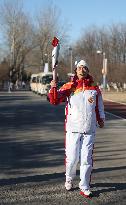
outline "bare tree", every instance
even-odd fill
[[[117,45],[115,51],[116,49],[116,55],[118,56],[117,58],[117,62],[120,63],[126,63],[126,25],[124,24],[119,24],[117,25],[113,25],[112,28],[114,30],[112,34],[113,34],[112,37],[114,38],[116,35],[116,43]]]
[[[98,58],[97,54],[96,53],[98,49],[102,46],[101,40],[101,36],[98,28],[94,26],[93,27],[86,29],[79,40],[77,42],[75,48],[75,56],[79,56],[77,57],[86,59],[90,67],[90,71],[93,75],[96,81],[100,81],[101,76],[101,72],[102,58]],[[98,73],[100,74],[98,77]]]
[[[48,60],[49,65],[51,65],[51,59],[52,47],[51,42],[54,36],[57,36],[60,40],[60,44],[62,44],[62,45],[67,42],[67,40],[68,24],[63,24],[61,20],[61,15],[59,9],[54,5],[49,5],[40,11],[36,18],[36,25],[37,25],[35,38],[36,43],[38,46],[38,53],[37,57],[43,69],[46,60],[47,62]]]
[[[126,64],[126,24],[114,24],[116,25],[111,25],[107,27],[98,28],[96,27],[87,28],[79,39],[74,47],[74,54],[75,56],[79,56],[82,58],[86,58],[89,63],[90,67],[90,70],[96,80],[97,81],[101,81],[102,77],[102,73],[101,72],[103,64],[103,56],[101,55],[97,56],[96,51],[99,50],[103,53],[104,52],[106,57],[108,60],[108,72],[107,77],[108,81],[112,81],[125,82]]]
[[[29,22],[29,19],[25,14],[23,10],[23,6],[21,2],[22,1],[15,0],[12,2],[8,1],[4,1],[4,2],[0,9],[0,15],[1,19],[0,22],[2,26],[0,27],[3,29],[3,33],[6,40],[6,43],[8,47],[9,54],[8,59],[9,57],[9,65],[10,75],[12,75],[16,73],[20,74],[21,73],[21,69],[23,69],[25,62],[26,55],[30,52],[33,47],[32,40],[32,27]]]

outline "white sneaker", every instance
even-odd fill
[[[88,198],[89,196],[89,198],[92,197],[92,192],[89,190],[83,190],[83,188],[80,192],[81,196],[82,194],[83,196]]]
[[[71,180],[70,181],[66,181],[65,183],[65,187],[67,191],[71,190],[73,186],[73,184]]]

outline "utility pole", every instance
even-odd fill
[[[71,72],[72,75],[72,68],[73,64],[72,66],[73,56],[72,51],[72,47],[69,47],[70,55],[70,60]]]
[[[102,54],[103,56],[103,65],[102,69],[103,81],[103,88],[105,91],[106,87],[106,83],[107,69],[107,59],[105,55],[105,52],[103,52],[99,50],[98,49],[97,54]]]
[[[11,52],[10,60],[10,64],[9,79],[9,83],[8,92],[11,92],[12,88],[12,79],[13,71],[15,71],[14,65],[15,61],[15,33],[14,20],[12,23],[12,35],[10,36],[12,40],[11,39],[11,43],[10,54]]]

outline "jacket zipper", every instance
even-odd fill
[[[83,93],[84,91],[84,79],[83,81]]]

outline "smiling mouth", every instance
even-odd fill
[[[86,73],[80,73],[81,77],[82,76],[86,75]]]

